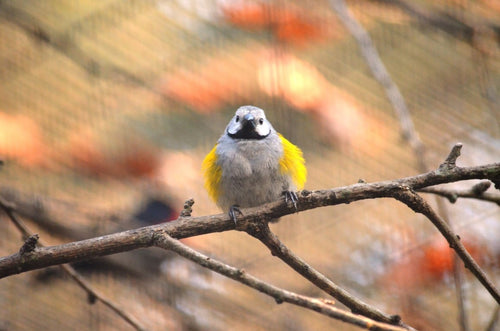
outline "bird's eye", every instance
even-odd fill
[[[236,122],[239,122],[239,116],[237,115],[235,119]]]
[[[263,125],[262,124],[264,123],[264,119],[262,118],[259,119],[259,124]]]

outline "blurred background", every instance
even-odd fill
[[[130,0],[75,1],[4,1],[0,1],[0,154],[5,163],[0,169],[0,195],[16,204],[27,224],[47,243],[52,245],[176,219],[186,199],[195,198],[194,217],[220,212],[202,187],[201,161],[218,139],[236,108],[250,103],[263,108],[276,129],[304,151],[309,174],[306,190],[324,189],[366,181],[388,180],[420,173],[419,158],[402,136],[400,123],[381,85],[374,78],[356,42],[337,18],[328,1]],[[371,36],[386,67],[405,98],[416,128],[426,147],[429,167],[438,167],[456,141],[465,144],[458,164],[466,167],[500,161],[500,2],[493,0],[418,0],[346,1],[351,12]],[[423,330],[457,330],[459,315],[449,247],[429,222],[394,200],[379,199],[317,209],[286,217],[272,227],[281,240],[305,260],[354,295],[388,314],[400,314],[406,323]],[[94,287],[151,330],[350,330],[354,328],[321,315],[286,304],[277,305],[273,299],[166,252],[149,248],[74,265]],[[128,330],[132,328],[100,303],[90,305],[84,292],[55,267],[0,280],[0,330]],[[269,253],[263,245],[243,233],[231,231],[185,239],[184,243],[275,285],[306,295],[328,297]],[[450,221],[494,283],[500,284],[500,208],[493,203],[460,199],[454,204],[444,201]],[[486,330],[498,305],[467,271],[463,279],[465,306],[471,330]],[[14,254],[22,244],[21,235],[2,213],[0,217],[0,255]],[[465,182],[446,186],[467,189],[476,182]],[[424,196],[435,206],[435,196]]]

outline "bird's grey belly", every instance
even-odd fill
[[[226,210],[233,205],[237,205],[243,208],[256,206],[269,202],[277,200],[285,190],[293,190],[295,189],[289,176],[281,174],[279,166],[279,161],[283,153],[278,136],[271,136],[266,139],[261,141],[239,141],[235,144],[221,145],[218,148],[219,157],[218,161],[222,171],[218,204],[222,209]],[[276,139],[274,144],[272,138]]]
[[[227,209],[233,205],[237,205],[243,208],[248,207],[252,207],[276,200],[281,196],[283,191],[291,189],[290,184],[288,179],[279,173],[278,169],[265,173],[253,171],[250,175],[230,176],[223,176],[221,182],[221,191],[223,192],[219,200],[219,204],[223,209]]]

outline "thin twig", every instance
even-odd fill
[[[419,189],[418,192],[427,193],[438,195],[444,197],[448,199],[450,203],[454,203],[460,198],[466,198],[473,199],[495,203],[500,206],[500,194],[478,191],[476,185],[471,188],[467,190],[460,190],[431,187]],[[488,181],[484,181],[478,184],[486,183],[489,187],[492,183]]]
[[[500,311],[500,305],[498,305],[495,309],[491,318],[489,322],[485,331],[492,331],[497,330],[496,327],[497,327],[499,323]]]
[[[458,317],[460,328],[461,331],[470,331],[468,314],[465,305],[466,300],[466,296],[464,282],[464,274],[460,259],[457,254],[453,254],[452,264],[453,272],[453,277],[456,293],[456,299],[459,312]],[[448,212],[442,216],[448,218]],[[438,211],[441,207],[441,202],[438,206]]]
[[[279,258],[308,280],[321,289],[335,298],[349,308],[356,314],[361,314],[375,320],[396,325],[400,324],[401,318],[397,315],[389,316],[354,297],[304,261],[285,246],[271,230],[266,222],[257,222],[248,227],[245,231],[259,240],[271,250],[271,253]]]
[[[398,118],[404,139],[408,142],[413,151],[418,163],[418,169],[421,171],[429,171],[429,166],[427,160],[427,151],[415,128],[411,115],[404,98],[399,89],[392,79],[384,65],[368,33],[349,12],[344,0],[331,0],[331,3],[336,12],[338,17],[356,40],[364,57],[374,76],[383,87],[390,102]],[[460,268],[455,267],[453,272],[455,280],[460,320],[460,326],[462,331],[468,331],[467,313],[465,307],[465,295]],[[446,160],[444,166],[455,166],[455,162],[460,154],[461,144],[457,144],[452,151]],[[440,199],[437,199],[439,213],[442,215],[447,223],[449,219],[449,214],[447,209]],[[454,264],[457,265],[457,259],[454,255]]]
[[[435,226],[445,238],[448,242],[450,246],[460,257],[464,263],[465,267],[470,270],[497,302],[500,303],[500,293],[493,283],[488,278],[484,272],[472,257],[461,242],[460,237],[454,233],[450,227],[431,207],[427,202],[416,193],[408,189],[409,190],[404,190],[394,195],[394,198],[406,204],[410,208],[416,212],[425,215]]]
[[[408,330],[401,327],[375,321],[366,317],[347,312],[334,307],[326,300],[309,297],[297,294],[277,287],[269,284],[247,273],[243,270],[228,265],[196,251],[169,236],[165,231],[155,237],[154,245],[161,248],[174,251],[181,256],[220,274],[237,281],[268,295],[274,298],[277,303],[286,302],[312,310],[350,324],[370,330],[388,330],[399,331]]]
[[[65,264],[59,265],[59,267],[87,293],[89,303],[94,303],[95,301],[99,301],[109,308],[134,328],[139,331],[144,331],[147,329],[144,327],[129,314],[118,307],[111,301],[98,292],[72,267]],[[29,229],[22,220],[18,218],[14,212],[15,207],[12,204],[0,197],[0,208],[2,208],[12,222],[21,233],[23,238],[27,238],[24,245],[22,247],[20,253],[21,255],[26,254],[35,249],[33,245],[33,238],[35,238],[35,244],[41,247],[45,246],[42,241],[38,237],[38,235],[33,235]],[[28,246],[31,248],[24,248]]]
[[[458,317],[460,329],[462,331],[468,331],[470,330],[466,305],[466,297],[465,288],[463,282],[464,277],[463,270],[459,262],[459,257],[457,254],[453,254],[453,277],[456,294],[456,300],[458,308]],[[461,155],[462,143],[456,143],[452,148],[449,154],[443,163],[439,166],[437,171],[447,171],[456,167],[456,162],[460,155]],[[450,230],[452,230],[447,206],[443,202],[443,200],[436,197],[437,210],[446,224],[450,226]],[[426,155],[427,151],[424,145],[421,151],[414,150],[414,154],[418,157],[420,152]],[[424,166],[428,166],[425,163]]]
[[[448,169],[456,167],[456,162],[458,158],[461,154],[461,150],[463,146],[463,144],[459,142],[454,145],[443,163],[440,165],[438,170],[444,169]]]
[[[381,0],[384,2],[398,7],[420,23],[428,27],[432,27],[447,33],[455,38],[462,40],[474,47],[476,38],[486,31],[491,32],[491,47],[495,47],[495,43],[499,43],[500,33],[498,21],[488,19],[484,14],[481,20],[472,20],[465,15],[457,16],[455,10],[438,10],[434,8],[421,5],[424,4],[417,1],[405,0]],[[449,9],[454,7],[448,6]],[[467,10],[466,8],[463,12]]]
[[[404,98],[399,89],[390,76],[377,51],[368,33],[357,21],[351,14],[343,0],[330,0],[330,2],[340,20],[358,43],[360,50],[375,78],[383,87],[389,100],[393,106],[401,124],[403,137],[409,142],[412,148],[419,151],[423,149],[423,143],[415,130],[414,125]],[[422,158],[417,159],[421,164],[419,168],[423,170],[426,161]]]
[[[45,29],[42,21],[28,11],[23,10],[4,1],[0,2],[0,17],[21,29],[29,37],[52,49],[60,54],[91,75],[96,76],[102,79],[107,79],[115,77],[120,78],[139,87],[143,87],[154,93],[159,94],[159,92],[149,86],[145,80],[130,71],[119,66],[108,63],[104,64],[97,60],[94,54],[87,52],[66,35],[56,35],[49,29]],[[113,10],[115,9],[104,8],[101,10]]]

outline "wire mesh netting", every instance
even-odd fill
[[[276,129],[303,150],[308,170],[307,190],[323,189],[356,183],[361,178],[369,182],[416,175],[419,158],[402,136],[400,123],[380,83],[374,78],[356,42],[338,19],[329,1],[225,1],[221,0],[93,1],[0,1],[0,154],[5,163],[0,170],[2,196],[12,198],[31,229],[52,245],[176,219],[186,199],[194,197],[194,216],[221,212],[204,191],[201,164],[239,105],[252,104],[263,108]],[[438,167],[456,141],[464,143],[460,165],[477,165],[500,161],[499,53],[500,7],[495,1],[355,1],[346,2],[353,15],[367,29],[387,70],[405,98],[415,126],[426,147],[431,168]],[[317,209],[286,217],[271,226],[281,240],[305,260],[354,295],[385,312],[401,315],[405,322],[421,330],[458,330],[458,309],[450,249],[428,221],[394,200],[379,199]],[[356,328],[315,313],[286,304],[278,305],[270,298],[164,251],[147,249],[74,264],[91,284],[150,329],[271,330],[348,330]],[[130,326],[99,303],[89,306],[85,293],[54,267],[0,280],[0,330],[69,329],[125,330]],[[306,295],[326,297],[320,290],[290,270],[257,241],[243,233],[232,231],[184,239],[186,244],[275,285]],[[446,203],[451,224],[495,283],[499,284],[500,218],[498,204],[460,199],[453,205]],[[469,273],[464,273],[464,291],[471,330],[487,328],[497,304]],[[4,256],[17,251],[23,240],[3,214],[0,223],[0,253]],[[452,184],[454,188],[469,188],[470,182]],[[435,205],[435,196],[425,195]]]

